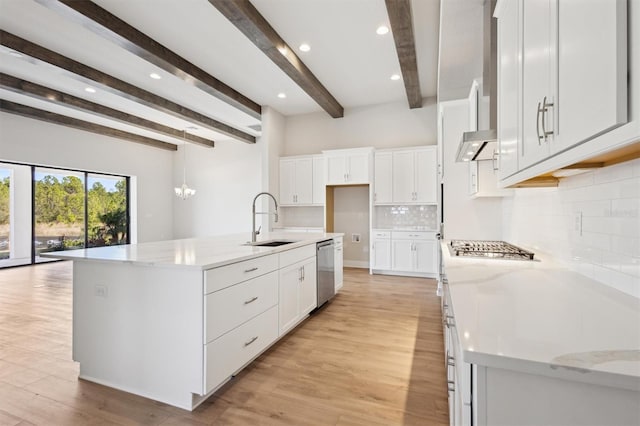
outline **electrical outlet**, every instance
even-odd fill
[[[97,283],[94,287],[94,290],[95,296],[105,298],[107,298],[108,294],[108,289],[106,285],[98,285]]]
[[[354,234],[356,233],[352,234],[352,242],[355,243],[359,243],[360,241],[360,234]]]
[[[577,236],[582,236],[582,216],[583,216],[581,211],[579,211],[574,213],[574,230]]]

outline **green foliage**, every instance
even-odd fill
[[[9,193],[10,185],[10,180],[8,176],[0,181],[0,225],[4,225],[9,224],[10,214],[10,197]]]
[[[48,175],[35,183],[35,208],[36,222],[40,224],[59,224],[76,225],[80,228],[84,227],[85,202],[84,197],[84,182],[76,176],[64,176],[60,182],[55,176]],[[99,246],[109,244],[121,244],[126,242],[126,182],[123,178],[115,184],[115,191],[108,191],[100,181],[93,183],[87,194],[88,222],[87,227],[90,246]],[[76,244],[70,241],[64,248],[74,248]]]

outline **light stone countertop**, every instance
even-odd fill
[[[456,327],[465,361],[484,366],[502,368],[552,376],[569,376],[575,380],[640,391],[640,299],[614,289],[571,270],[535,249],[524,248],[535,252],[536,261],[458,258],[451,255],[447,247],[448,241],[442,241],[442,252]]]
[[[293,243],[275,247],[264,247],[243,245],[250,241],[250,233],[163,241],[65,251],[44,253],[40,255],[45,257],[77,261],[94,261],[128,263],[149,266],[174,267],[186,267],[204,270],[292,249],[344,235],[340,233],[278,232],[260,234],[258,241],[266,241],[275,239],[293,241]]]

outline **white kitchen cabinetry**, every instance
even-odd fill
[[[436,260],[436,244],[435,233],[431,232],[407,231],[391,231],[391,270],[401,272],[414,273],[435,274],[437,271]]]
[[[499,111],[499,139],[504,139],[501,148],[503,170],[500,176],[511,184],[518,181],[518,176],[529,177],[530,172],[513,173],[531,168],[539,174],[576,162],[587,160],[589,155],[599,154],[637,137],[637,123],[611,137],[606,135],[628,121],[627,2],[623,0],[580,2],[565,0],[523,1],[500,1],[495,13],[498,19],[499,77]],[[520,137],[517,160],[513,160],[514,145]],[[521,105],[521,123],[513,114]],[[586,148],[572,149],[587,141],[591,143]],[[549,166],[536,166],[543,161]],[[603,139],[605,143],[598,143],[595,139]],[[515,46],[515,40],[522,40]]]
[[[437,171],[436,146],[412,150],[408,150],[394,151],[392,165],[393,169],[392,190],[392,198],[394,203],[424,204],[437,203]]]
[[[334,269],[335,273],[334,277],[335,283],[335,288],[336,294],[343,286],[343,266],[344,262],[343,241],[343,237],[335,237],[334,240]]]
[[[324,151],[326,166],[326,185],[346,185],[367,184],[371,184],[371,178],[373,155],[373,148],[359,148],[357,149],[352,149]]]
[[[313,201],[313,179],[314,175],[313,170],[313,161],[312,157],[302,157],[298,158],[280,158],[280,203],[282,206],[297,205],[310,205]]]
[[[279,331],[280,335],[284,334],[309,314],[317,305],[317,286],[316,267],[315,246],[309,246],[296,252],[286,256],[281,256],[281,266],[279,278]],[[288,266],[282,267],[283,263]]]
[[[312,203],[316,205],[324,205],[326,196],[325,181],[325,160],[324,156],[320,155],[315,155],[312,157],[313,161],[313,167],[312,190]]]
[[[374,204],[389,204],[393,202],[392,193],[393,156],[392,152],[375,152],[374,171]]]
[[[372,236],[371,268],[372,270],[391,270],[391,232],[387,231],[373,230],[371,234]]]

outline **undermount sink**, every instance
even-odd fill
[[[269,241],[253,242],[245,244],[244,245],[256,246],[267,247],[275,247],[279,246],[294,243],[299,241],[283,240],[267,240]]]

